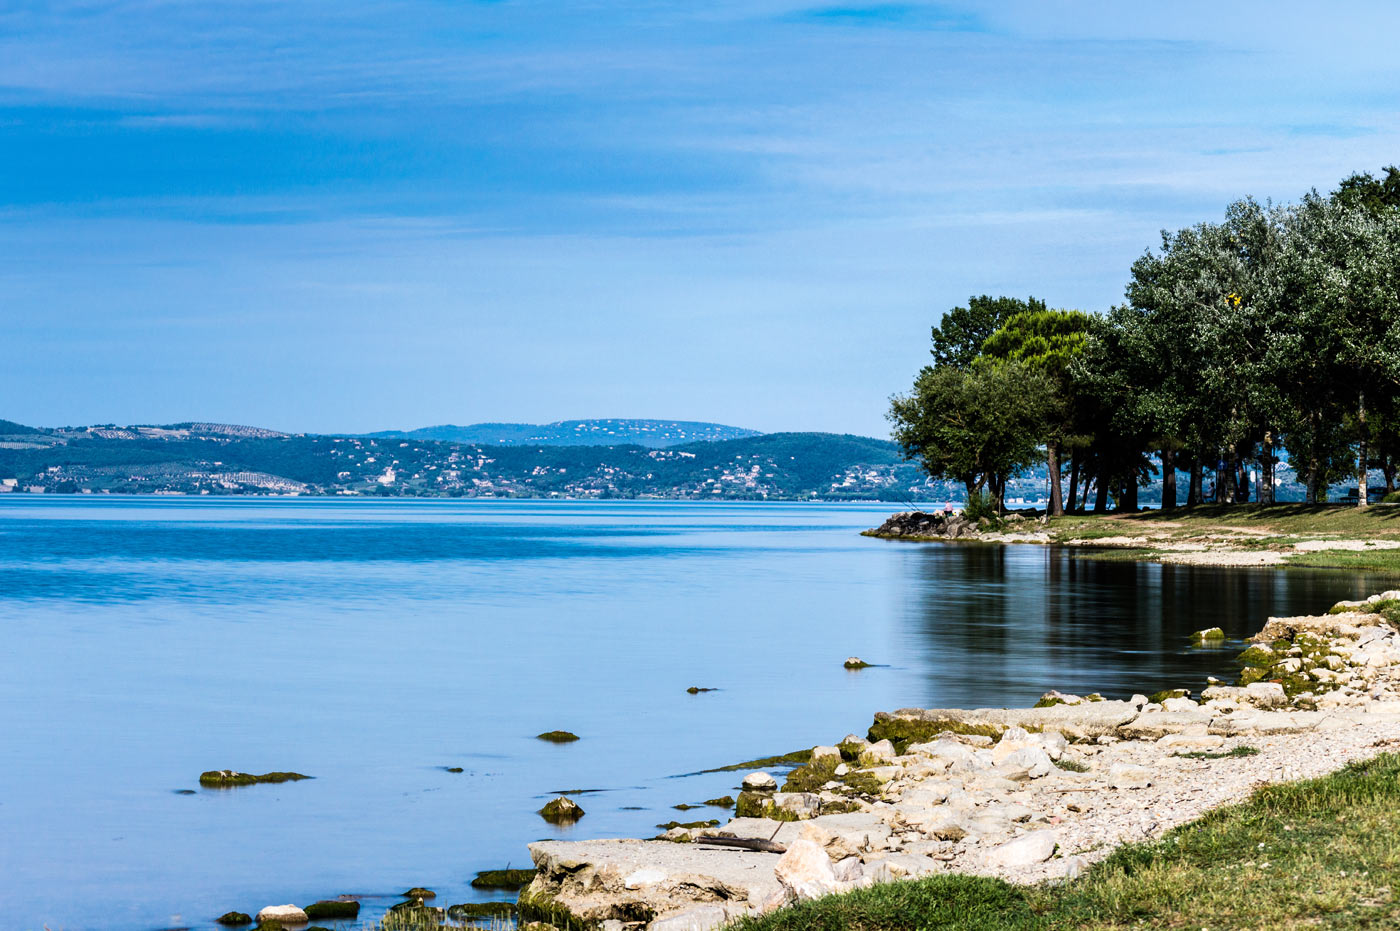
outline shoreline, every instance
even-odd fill
[[[1388,591],[1363,602],[1341,602],[1322,615],[1269,619],[1240,657],[1243,672],[1238,686],[1214,681],[1198,695],[1185,688],[1119,702],[1052,692],[1030,709],[907,709],[877,713],[868,734],[814,749],[812,760],[789,773],[781,792],[771,775],[746,776],[736,818],[724,826],[670,830],[662,838],[539,842],[529,846],[539,874],[520,897],[520,921],[609,931],[702,931],[822,896],[899,880],[949,873],[997,877],[1021,884],[1073,878],[1123,844],[1155,838],[1220,806],[1247,799],[1258,786],[1322,776],[1400,743],[1400,591]],[[768,850],[714,846],[735,840],[778,845]]]
[[[974,523],[956,513],[909,511],[893,514],[881,526],[861,532],[865,537],[915,543],[968,543],[1054,545],[1086,551],[1085,557],[1180,565],[1246,568],[1309,568],[1400,573],[1400,505],[1377,504],[1361,512],[1347,505],[1267,505],[1208,506],[1165,512],[1105,513],[1048,518],[1038,512],[1010,514],[999,522],[984,518]],[[1093,550],[1107,551],[1099,556],[1086,555]]]

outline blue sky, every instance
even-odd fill
[[[101,0],[44,3],[0,2],[0,417],[47,425],[209,419],[329,433],[459,422],[625,416],[715,420],[767,430],[815,429],[883,435],[885,405],[926,359],[928,326],[971,293],[1035,294],[1054,305],[1101,311],[1120,299],[1129,263],[1166,228],[1215,217],[1238,195],[1286,200],[1400,159],[1400,7],[1359,3],[1323,13],[1313,4],[881,3],[448,2]]]

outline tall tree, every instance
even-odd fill
[[[1002,512],[1006,480],[1038,460],[1052,387],[1046,375],[1017,361],[1001,365],[981,365],[966,369],[926,366],[917,377],[911,394],[893,398],[889,418],[893,424],[893,434],[908,459],[919,459],[926,473],[936,479],[953,479],[963,482],[969,495],[987,489],[998,512]]]
[[[1058,517],[1064,513],[1061,478],[1061,450],[1073,430],[1072,403],[1073,384],[1070,374],[1071,362],[1083,352],[1092,321],[1089,315],[1079,311],[1065,310],[1028,309],[1014,314],[984,343],[983,354],[995,364],[1020,363],[1044,375],[1052,393],[1046,399],[1044,432],[1050,489],[1048,512]]]

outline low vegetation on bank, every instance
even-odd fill
[[[1022,888],[996,879],[963,875],[941,875],[910,882],[888,883],[795,906],[737,924],[736,931],[878,931],[915,928],[986,929],[1267,928],[1392,928],[1400,918],[1400,904],[1391,891],[1400,885],[1400,755],[1386,754],[1313,781],[1266,786],[1245,803],[1219,809],[1152,842],[1124,846],[1074,881]]]

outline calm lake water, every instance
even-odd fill
[[[874,711],[909,706],[1029,705],[1049,687],[1119,697],[1231,675],[1230,651],[1191,650],[1188,632],[1215,624],[1242,638],[1270,616],[1310,612],[1387,586],[1381,579],[1297,571],[1207,569],[1078,560],[1052,548],[899,544],[856,536],[885,517],[889,506],[567,502],[365,501],[299,499],[0,498],[0,913],[7,928],[206,928],[223,911],[360,893],[370,918],[415,884],[438,890],[437,905],[482,898],[467,887],[476,870],[529,863],[525,843],[545,837],[650,836],[658,822],[710,815],[670,808],[731,792],[738,774],[682,774],[864,733]],[[199,790],[198,773],[213,768],[307,772],[316,780],[227,791]],[[553,791],[593,789],[577,797],[588,813],[572,830],[553,829],[534,814]],[[556,747],[532,736],[559,727],[583,739]],[[841,664],[850,653],[889,666],[848,673]],[[691,696],[689,685],[720,689]]]

